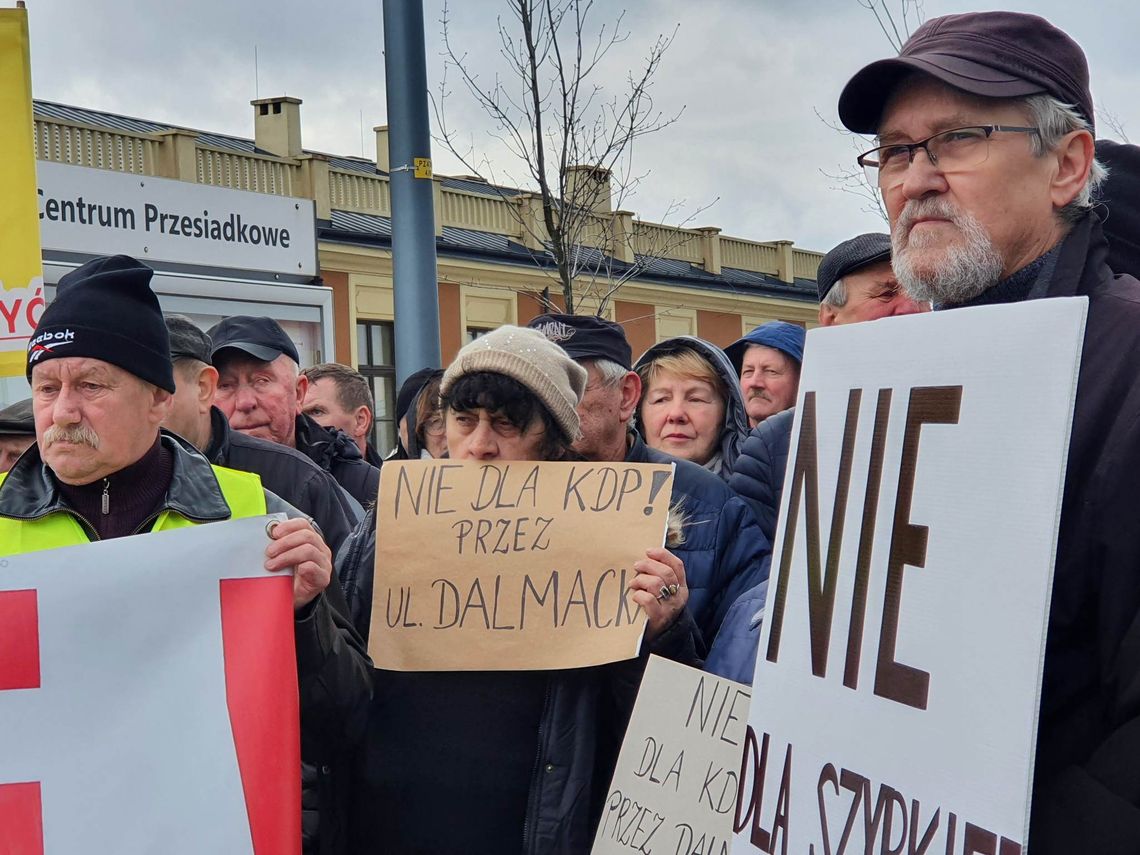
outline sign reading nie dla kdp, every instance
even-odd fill
[[[377,668],[406,671],[559,669],[590,666],[631,658],[638,653],[646,617],[629,593],[635,562],[664,542],[674,466],[624,463],[505,461],[486,463],[417,460],[388,462],[383,468],[377,514],[377,547],[369,651]]]
[[[809,332],[785,483],[764,626],[761,632],[749,722],[743,752],[733,851],[807,855],[988,853],[998,855],[1021,853],[1027,839],[1038,703],[1059,516],[1087,304],[1082,297],[888,319]]]

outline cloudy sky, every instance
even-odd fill
[[[836,121],[836,99],[846,80],[865,63],[892,51],[871,13],[854,0],[597,0],[590,20],[596,28],[626,10],[623,26],[630,34],[599,69],[597,83],[615,95],[659,35],[678,31],[653,83],[654,102],[666,114],[682,113],[675,125],[636,144],[634,169],[649,175],[626,206],[645,219],[658,220],[675,204],[686,214],[711,203],[689,225],[719,225],[725,234],[756,240],[788,239],[821,251],[854,234],[883,227],[863,199],[839,189],[824,174],[854,163],[854,142],[823,123]],[[285,94],[301,98],[304,147],[336,154],[375,156],[371,127],[385,122],[382,0],[344,0],[327,4],[282,0],[210,0],[173,4],[123,0],[28,0],[32,43],[33,84],[35,97],[250,138],[253,132],[250,99]],[[1089,56],[1095,100],[1140,142],[1140,106],[1135,38],[1140,31],[1140,5],[1130,0],[1076,3],[1057,0],[1026,0],[1017,8],[1045,16],[1077,38]],[[504,69],[497,56],[497,17],[509,21],[506,0],[454,0],[450,13],[452,42],[468,52],[471,68],[486,81]],[[512,167],[489,134],[489,123],[450,74],[452,94],[445,103],[450,125],[463,130],[504,176]],[[429,86],[437,88],[444,71],[441,31],[443,0],[424,0]],[[925,0],[925,16],[1001,6],[984,1]],[[437,143],[432,149],[437,173],[459,174],[467,171]],[[1101,117],[1099,134],[1119,138]]]

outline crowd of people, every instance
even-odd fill
[[[183,316],[163,317],[145,264],[118,256],[93,260],[62,277],[27,356],[32,398],[0,411],[0,555],[284,510],[265,553],[268,571],[293,567],[302,746],[302,826],[306,853],[576,853],[588,851],[648,652],[746,682],[752,680],[805,343],[804,328],[777,320],[761,325],[724,349],[690,335],[660,341],[635,360],[622,326],[599,317],[552,313],[490,332],[465,346],[444,370],[428,367],[407,377],[396,398],[398,440],[388,459],[674,462],[666,546],[645,545],[629,590],[648,620],[640,658],[565,671],[408,673],[374,670],[367,653],[377,541],[402,534],[378,528],[376,507],[381,459],[369,442],[374,408],[367,381],[347,365],[304,367],[289,336],[271,318],[230,317],[204,332]],[[1140,507],[1140,282],[1133,278],[1139,237],[1132,227],[1137,148],[1096,141],[1086,56],[1069,36],[1032,14],[989,12],[936,17],[916,30],[899,55],[870,64],[851,77],[838,101],[845,127],[876,139],[859,161],[883,196],[891,233],[857,235],[828,251],[818,270],[819,324],[889,323],[892,316],[1071,295],[1087,296],[1089,309],[1067,470],[1044,666],[1030,840],[1033,853],[1140,852],[1140,690],[1140,538],[1130,516]],[[46,346],[43,334],[67,332],[67,347]]]

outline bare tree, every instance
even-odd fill
[[[1103,103],[1097,105],[1096,111],[1100,118],[1100,122],[1116,135],[1121,142],[1126,143],[1130,143],[1130,139],[1126,131],[1125,126],[1118,114],[1107,109]]]
[[[897,0],[897,4],[884,0],[856,0],[857,4],[871,12],[884,36],[896,52],[901,52],[902,46],[912,33],[925,19],[924,0]],[[833,189],[854,195],[864,201],[862,211],[879,215],[884,222],[888,222],[888,217],[877,187],[858,166],[839,164],[834,171],[820,170],[821,174],[829,180]],[[848,137],[851,142],[852,160],[869,147],[864,138],[825,118],[817,109],[816,114],[820,121],[836,132]]]
[[[622,284],[642,271],[646,264],[696,236],[679,229],[640,229],[622,210],[647,175],[633,170],[634,142],[674,124],[684,110],[668,115],[656,107],[651,91],[653,79],[677,32],[658,36],[636,71],[629,73],[621,93],[611,96],[597,80],[600,67],[613,48],[626,42],[630,33],[622,29],[624,13],[595,29],[588,22],[595,0],[507,0],[512,19],[497,18],[498,51],[507,73],[483,84],[468,57],[453,44],[447,5],[441,20],[446,70],[434,103],[439,140],[472,174],[509,201],[538,265],[551,274],[562,292],[565,311],[571,313],[585,301],[597,304],[599,312]],[[474,144],[461,145],[458,133],[448,125],[444,107],[449,95],[447,70],[454,69],[467,91],[494,123],[493,134],[513,156],[521,174],[502,171],[510,187],[502,185],[487,158],[477,156]],[[675,215],[683,203],[673,203],[666,215]],[[682,225],[704,210],[708,205],[693,211]],[[536,192],[518,192],[517,187],[537,188]]]

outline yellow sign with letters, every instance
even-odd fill
[[[0,115],[5,118],[0,124],[0,186],[5,190],[0,197],[0,376],[18,376],[24,373],[27,346],[44,307],[42,264],[38,214],[30,67],[29,35],[26,8],[0,9]]]

